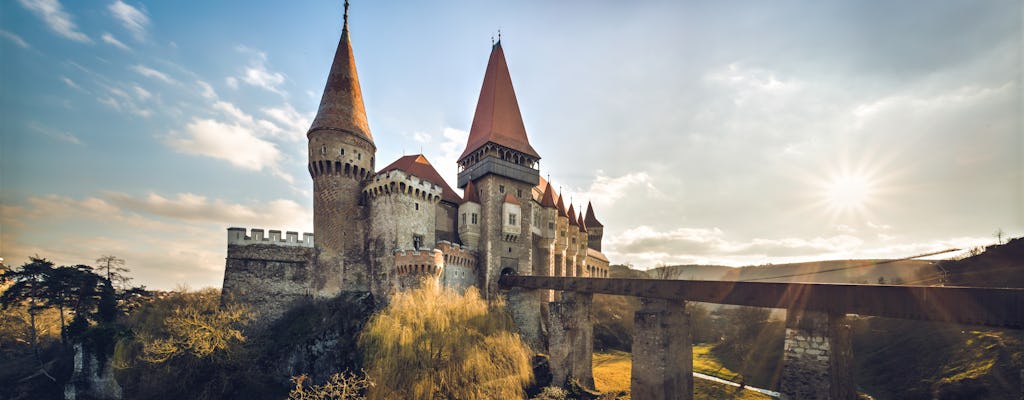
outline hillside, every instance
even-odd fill
[[[773,264],[758,266],[739,267],[739,268],[715,265],[684,265],[660,267],[648,271],[648,277],[668,279],[701,280],[727,280],[775,282],[846,283],[862,283],[867,284],[912,282],[922,274],[932,270],[936,262],[927,260],[834,260],[787,264]]]
[[[956,286],[1009,287],[1024,288],[1024,237],[1009,240],[1006,244],[988,246],[980,253],[964,259],[944,261],[922,272],[921,278],[927,282],[939,283],[945,274],[945,285]]]

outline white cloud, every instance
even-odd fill
[[[413,133],[413,140],[418,143],[424,144],[429,143],[431,139],[431,135],[427,133],[418,131],[417,131]]]
[[[174,132],[166,139],[166,143],[179,152],[210,157],[227,161],[240,168],[253,171],[268,170],[290,183],[294,180],[291,176],[281,171],[278,164],[282,161],[282,155],[275,144],[259,138],[252,130],[237,123],[226,123],[211,119],[202,119],[198,118],[192,120],[186,127],[184,134]]]
[[[217,99],[218,95],[211,85],[204,81],[200,80],[196,82],[200,89],[200,95],[205,98],[209,100],[213,100]]]
[[[0,36],[8,40],[18,46],[24,49],[27,49],[31,47],[25,40],[18,35],[13,33],[6,30],[0,29]]]
[[[23,6],[34,13],[44,21],[48,27],[60,35],[72,40],[85,43],[91,43],[92,41],[88,36],[77,30],[77,26],[72,20],[72,16],[65,11],[58,0],[18,0]]]
[[[123,50],[130,50],[130,47],[120,41],[110,33],[105,33],[101,35],[101,38],[104,42],[119,48]]]
[[[137,85],[133,85],[133,89],[135,93],[139,100],[146,100],[152,97],[151,93],[145,89]]]
[[[226,85],[232,89],[237,89],[238,87],[238,81],[236,78],[232,77],[227,77],[225,80]]]
[[[138,64],[131,67],[130,68],[137,73],[143,76],[160,80],[166,83],[171,84],[177,83],[167,75],[167,74],[140,64]]]
[[[240,45],[237,50],[241,52],[251,54],[251,59],[248,66],[245,67],[244,72],[240,76],[227,78],[228,85],[233,88],[237,88],[238,80],[247,84],[287,97],[287,93],[280,89],[279,86],[284,83],[285,76],[278,72],[270,71],[267,67],[267,56],[265,52],[248,48]]]
[[[116,19],[120,21],[123,27],[131,32],[136,39],[140,41],[145,39],[146,29],[150,21],[148,16],[141,10],[125,3],[121,0],[117,0],[109,5],[108,9]]]
[[[78,84],[69,78],[65,76],[61,76],[61,81],[70,87],[77,90],[83,90]]]
[[[238,226],[311,232],[313,215],[309,209],[291,200],[283,199],[244,203],[236,203],[190,193],[179,193],[167,196],[154,193],[140,195],[112,192],[78,198],[52,195],[32,196],[19,205],[0,204],[0,223],[7,228],[0,235],[0,242],[4,243],[1,255],[8,263],[17,264],[36,254],[50,259],[59,264],[91,264],[101,254],[113,254],[126,259],[136,283],[162,289],[171,289],[178,283],[187,282],[192,285],[218,286],[223,278],[225,227]],[[84,227],[86,234],[78,234]]]
[[[81,145],[82,143],[80,139],[72,133],[65,131],[59,131],[39,124],[35,122],[30,122],[28,125],[32,130],[43,135],[65,142],[77,145]]]
[[[589,201],[605,209],[634,190],[642,190],[657,197],[661,195],[653,183],[651,176],[646,172],[636,172],[617,177],[611,177],[605,176],[603,171],[598,170],[596,177],[587,189],[583,190],[567,189],[565,195],[573,197],[574,201],[584,202]]]
[[[285,102],[284,104],[278,107],[270,107],[262,108],[261,111],[269,117],[284,126],[284,133],[286,137],[294,141],[300,141],[305,140],[305,136],[306,130],[308,130],[314,116],[312,112],[303,114],[296,111],[290,103]]]

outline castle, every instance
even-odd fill
[[[313,181],[314,235],[272,230],[229,228],[223,298],[247,303],[265,319],[274,319],[302,298],[330,298],[344,291],[370,292],[378,299],[386,299],[389,293],[413,287],[426,278],[461,291],[474,285],[488,299],[503,295],[496,284],[501,274],[590,277],[607,277],[609,262],[601,252],[602,227],[589,203],[585,213],[569,205],[538,172],[539,153],[529,143],[500,40],[492,46],[466,147],[458,160],[457,186],[463,190],[462,197],[451,188],[423,155],[407,155],[377,170],[375,142],[367,121],[345,12],[345,21],[316,117],[308,131],[308,170]],[[543,342],[542,309],[554,296],[548,291],[504,294],[524,339],[536,346]]]

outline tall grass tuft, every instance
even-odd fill
[[[360,337],[359,343],[368,364],[367,373],[376,384],[368,394],[368,399],[512,399],[525,397],[523,388],[532,381],[531,352],[515,332],[514,324],[502,304],[489,304],[481,298],[475,288],[471,288],[463,295],[427,280],[417,289],[404,291],[393,296],[388,307],[372,317]]]

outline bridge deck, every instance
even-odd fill
[[[1024,329],[1024,289],[1015,288],[939,287],[917,286],[792,283],[635,279],[517,276],[501,276],[499,283],[502,288],[548,289],[589,293],[595,293],[773,308],[802,309],[840,314],[856,314],[908,319],[951,322],[972,325]]]

